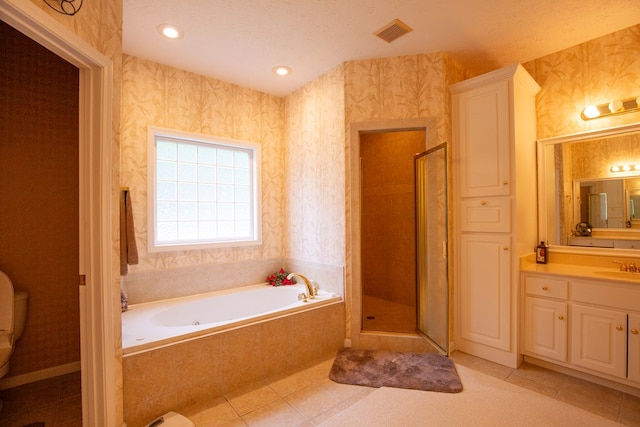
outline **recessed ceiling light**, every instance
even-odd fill
[[[277,66],[273,68],[273,72],[277,75],[281,76],[285,76],[291,73],[292,72],[291,68],[290,68],[286,66]]]
[[[164,36],[171,39],[177,39],[182,38],[184,34],[182,30],[174,25],[168,24],[161,24],[157,26],[157,30]]]

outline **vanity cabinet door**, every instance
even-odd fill
[[[461,336],[466,340],[503,350],[510,350],[511,319],[510,314],[511,292],[511,269],[510,262],[511,256],[510,237],[506,235],[490,234],[466,234],[461,237],[461,255],[460,302]]]
[[[628,379],[635,381],[640,383],[640,315],[633,314],[629,314],[628,319]]]
[[[622,378],[626,378],[627,358],[627,316],[626,312],[590,307],[573,303],[571,313],[572,335],[571,363],[596,371]]]
[[[567,362],[567,333],[568,329],[567,324],[567,302],[549,300],[535,297],[525,297],[524,350],[530,354],[542,356],[563,362]]]

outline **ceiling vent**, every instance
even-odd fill
[[[398,19],[395,19],[374,33],[374,34],[383,40],[389,43],[393,41],[413,30],[409,26]]]

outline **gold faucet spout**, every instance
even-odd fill
[[[301,279],[303,279],[302,280],[306,286],[308,295],[308,298],[313,299],[314,297],[314,292],[313,287],[309,279],[305,276],[299,273],[290,273],[287,277],[290,281],[292,277],[297,277]]]

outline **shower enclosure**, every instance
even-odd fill
[[[445,354],[448,349],[448,324],[447,219],[446,144],[426,151],[426,129],[360,133],[360,188],[362,304],[362,330],[422,334]]]
[[[427,338],[444,353],[448,355],[448,324],[449,291],[448,280],[448,240],[447,177],[446,173],[447,155],[446,143],[415,156],[416,230],[416,272],[417,294],[417,330]]]

